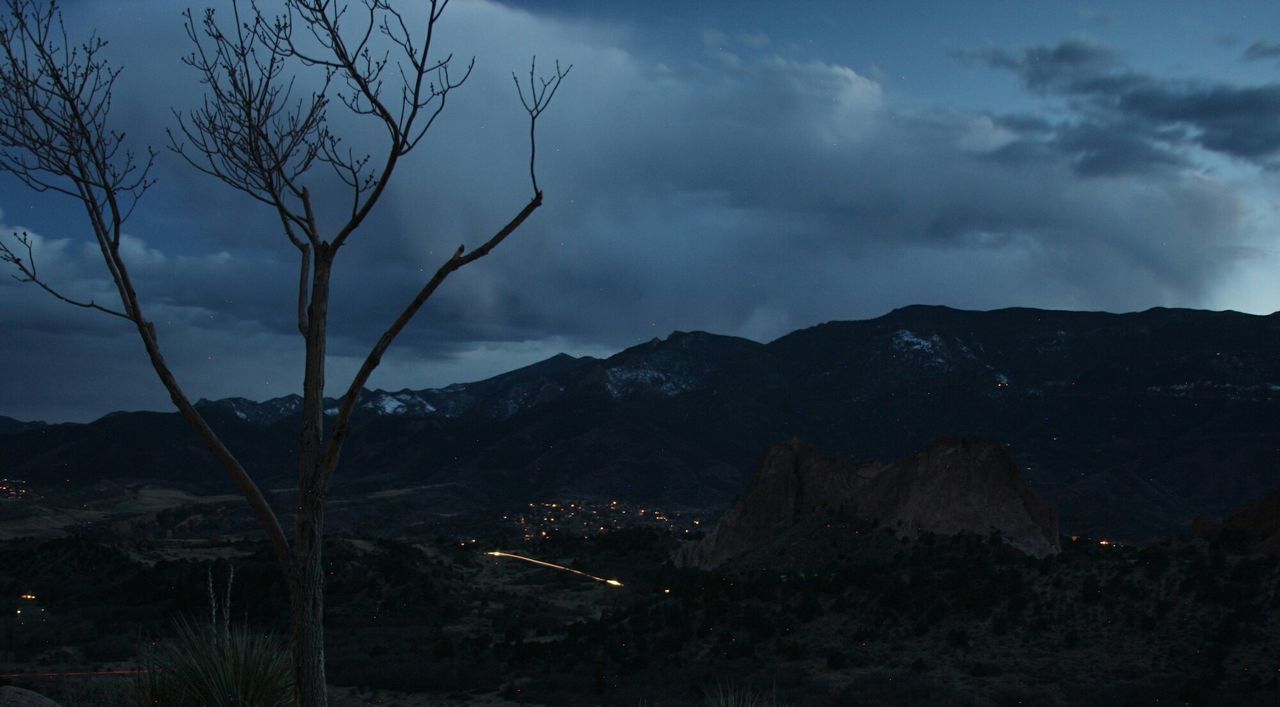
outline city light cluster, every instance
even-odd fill
[[[567,535],[585,538],[615,530],[638,527],[659,528],[685,536],[701,527],[703,520],[672,511],[664,511],[634,504],[612,500],[607,502],[531,502],[518,511],[502,514],[501,521],[505,524],[518,528],[524,541],[548,540],[556,536]]]
[[[20,499],[30,495],[30,491],[25,480],[9,479],[5,478],[0,480],[0,498],[5,498]]]

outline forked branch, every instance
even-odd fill
[[[539,192],[535,170],[536,148],[535,130],[537,118],[547,108],[563,80],[572,68],[572,64],[562,71],[559,62],[555,61],[555,73],[551,78],[539,77],[535,78],[536,70],[536,55],[531,61],[528,83],[530,94],[526,97],[520,81],[513,71],[512,77],[523,106],[530,117],[530,173],[532,188],[535,194]]]
[[[332,74],[325,72],[319,89],[304,97],[294,97],[295,80],[284,75],[289,55],[274,26],[251,2],[247,18],[241,16],[240,2],[233,0],[231,27],[222,26],[214,9],[205,10],[198,23],[190,10],[185,12],[184,28],[194,50],[182,60],[197,72],[208,91],[201,106],[186,113],[174,110],[179,132],[169,131],[170,149],[196,168],[277,211],[290,242],[301,251],[304,240],[315,247],[321,238],[303,214],[301,179],[336,141],[326,126],[327,89]]]
[[[537,186],[535,169],[537,120],[550,104],[561,82],[567,75],[572,66],[561,71],[558,61],[554,78],[535,78],[536,57],[531,63],[530,80],[530,94],[527,98],[516,81],[518,94],[530,118],[530,174],[533,191],[532,198],[512,219],[475,250],[468,253],[461,244],[451,257],[439,267],[435,274],[420,290],[387,329],[372,348],[348,388],[335,420],[332,434],[325,448],[322,483],[326,485],[338,462],[342,446],[350,429],[350,418],[363,388],[393,342],[449,275],[461,268],[487,255],[518,229],[543,202],[543,195]]]
[[[350,429],[350,418],[363,387],[393,342],[448,276],[455,271],[487,255],[523,224],[532,213],[542,205],[542,195],[539,191],[515,217],[477,249],[465,254],[465,247],[460,245],[454,253],[436,272],[382,335],[369,353],[347,390],[335,421],[332,435],[326,446],[323,465],[323,483],[327,484],[338,463],[342,446]]]

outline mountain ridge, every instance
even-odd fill
[[[1180,532],[1198,515],[1222,517],[1280,485],[1280,316],[1160,308],[1121,314],[1011,308],[989,312],[912,305],[869,320],[827,322],[763,342],[702,332],[683,332],[637,344],[606,358],[558,356],[484,380],[426,390],[366,391],[353,421],[352,441],[334,482],[353,492],[423,484],[454,484],[482,503],[617,496],[717,513],[744,490],[763,448],[795,436],[840,457],[893,461],[944,435],[984,437],[1008,445],[1033,489],[1059,507],[1063,531],[1136,540]],[[119,413],[85,425],[55,425],[0,437],[0,473],[38,484],[100,478],[173,478],[224,490],[229,483],[175,414]],[[244,400],[205,401],[206,415],[251,470],[273,484],[293,477],[294,417],[279,414],[292,400],[286,396],[253,405],[274,405],[255,420]]]

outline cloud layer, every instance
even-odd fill
[[[1243,260],[1258,255],[1253,207],[1230,171],[1270,169],[1280,148],[1280,85],[1243,86],[1146,74],[1128,65],[1122,52],[1084,38],[1029,48],[985,47],[954,52],[960,61],[995,78],[1008,71],[1040,102],[1037,112],[905,106],[871,72],[786,51],[764,34],[706,31],[687,57],[659,56],[629,42],[626,28],[536,15],[485,1],[450,5],[439,49],[478,58],[475,72],[393,184],[380,212],[342,254],[337,270],[330,380],[340,387],[379,332],[458,243],[477,244],[528,199],[527,128],[510,80],[535,55],[575,66],[539,129],[539,182],[547,192],[547,205],[496,254],[457,274],[428,305],[372,382],[382,387],[425,387],[488,375],[565,350],[598,355],[673,329],[704,329],[765,340],[823,320],[874,316],[892,307],[921,302],[976,308],[1026,306],[1126,310],[1161,305],[1206,306]],[[166,347],[193,395],[266,397],[295,392],[301,352],[292,316],[297,262],[267,212],[165,155],[157,187],[132,225],[138,283]],[[0,414],[79,420],[116,408],[165,407],[166,401],[126,328],[53,303],[32,288],[0,283],[0,366],[25,373],[2,386]],[[112,37],[126,71],[116,112],[132,135],[162,145],[167,103],[185,111],[199,102],[199,87],[176,59],[186,50],[170,4],[153,0],[131,4],[128,17],[106,3],[79,4],[75,21]],[[25,227],[40,235],[38,256],[69,290],[88,296],[107,291],[98,263],[67,222],[22,207],[30,197],[6,183],[0,195],[6,231]],[[376,146],[379,138],[354,119],[338,118],[357,143]],[[313,187],[325,204],[346,204],[341,186],[319,179]]]
[[[1009,71],[1020,77],[1027,89],[1041,95],[1067,98],[1074,114],[1062,130],[1057,145],[1077,157],[1077,164],[1086,173],[1112,174],[1187,164],[1184,149],[1191,146],[1272,168],[1280,148],[1280,84],[1244,86],[1218,82],[1157,77],[1133,69],[1125,64],[1120,51],[1079,37],[1051,47],[1031,47],[1016,52],[994,47],[957,52],[959,60]],[[1277,47],[1257,42],[1244,52],[1247,59],[1269,56]]]

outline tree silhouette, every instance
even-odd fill
[[[192,111],[175,111],[177,128],[169,133],[169,148],[193,167],[273,210],[283,235],[298,252],[297,328],[305,347],[298,493],[292,538],[248,472],[191,403],[162,355],[154,325],[147,319],[120,246],[123,226],[150,186],[155,152],[133,153],[109,120],[113,89],[120,72],[102,57],[106,41],[96,35],[77,45],[68,39],[56,1],[5,0],[0,36],[0,167],[33,189],[67,194],[84,205],[92,235],[119,295],[120,308],[71,297],[39,275],[28,235],[16,233],[14,245],[0,242],[0,258],[16,267],[18,280],[34,283],[64,302],[130,321],[138,332],[151,363],[177,409],[234,480],[266,532],[289,588],[295,704],[325,706],[322,545],[326,500],[361,390],[393,342],[450,274],[491,253],[544,203],[536,175],[536,126],[571,66],[540,79],[533,61],[526,82],[513,75],[521,102],[529,117],[531,198],[510,220],[469,253],[461,244],[385,329],[346,388],[336,416],[326,430],[323,407],[331,273],[339,253],[375,209],[402,160],[418,146],[444,108],[448,94],[466,82],[475,61],[452,73],[453,56],[432,57],[437,26],[449,0],[428,0],[420,32],[390,0],[362,0],[353,6],[332,0],[283,0],[281,15],[268,15],[254,2],[232,2],[229,22],[210,9],[198,15],[186,11],[184,27],[193,49],[184,60],[207,90],[203,103]],[[331,130],[327,119],[333,96],[346,111],[380,128],[386,140],[378,155],[356,154]],[[325,170],[348,190],[351,208],[333,225],[317,218],[309,183]],[[320,88],[303,95],[297,90],[296,77],[310,71]]]

